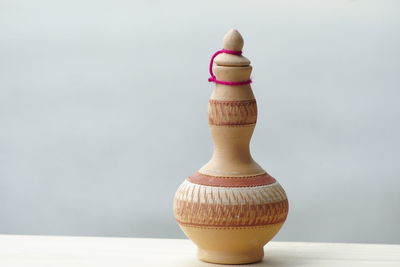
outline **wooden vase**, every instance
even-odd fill
[[[285,192],[279,183],[255,162],[250,154],[249,143],[255,127],[257,118],[257,104],[250,84],[242,85],[232,85],[216,84],[208,104],[208,122],[214,144],[214,150],[211,160],[182,183],[175,194],[173,205],[173,209],[176,220],[183,231],[198,247],[198,259],[208,262],[227,264],[240,264],[256,262],[262,260],[264,255],[263,246],[274,237],[284,223],[288,213],[288,202]],[[248,59],[240,55],[226,54],[218,54],[214,61],[213,71],[218,80],[236,82],[249,80],[252,68]],[[243,46],[243,38],[237,30],[231,30],[224,36],[224,49],[236,51],[241,51]]]

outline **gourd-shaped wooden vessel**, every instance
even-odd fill
[[[287,217],[288,209],[288,202],[285,192],[279,183],[264,170],[252,159],[249,148],[250,140],[257,121],[257,105],[250,84],[238,85],[226,85],[217,83],[211,95],[208,106],[208,121],[214,144],[214,150],[211,160],[197,172],[187,178],[180,186],[175,194],[173,208],[176,219],[185,234],[198,245],[198,257],[203,261],[226,264],[240,264],[261,261],[264,255],[263,247],[279,230]],[[222,53],[215,57],[213,70],[217,79],[221,81],[238,82],[249,80],[252,68],[248,59],[240,55]],[[243,38],[237,30],[230,30],[224,38],[224,49],[232,51],[241,51],[243,46]]]

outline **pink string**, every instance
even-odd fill
[[[250,84],[253,81],[250,79],[246,81],[235,82],[223,81],[216,79],[216,77],[213,72],[213,65],[215,57],[220,54],[223,53],[231,54],[236,55],[241,55],[242,53],[242,51],[238,51],[223,49],[222,49],[218,51],[214,53],[214,54],[211,58],[209,66],[209,72],[211,76],[208,80],[209,82],[213,82],[219,84],[235,86]]]

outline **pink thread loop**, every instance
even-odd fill
[[[216,52],[215,52],[211,58],[209,66],[209,72],[211,76],[208,80],[209,82],[213,82],[219,84],[235,86],[250,84],[253,81],[250,79],[246,81],[236,82],[222,81],[217,79],[212,70],[215,57],[220,54],[223,53],[237,55],[241,55],[242,53],[242,51],[238,51],[223,49],[220,50]]]

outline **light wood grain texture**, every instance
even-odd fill
[[[30,236],[0,235],[0,267],[43,267],[56,266],[60,267],[67,266],[81,267],[86,266],[139,267],[144,266],[203,267],[222,266],[199,261],[195,256],[196,248],[194,244],[188,240],[176,239],[115,238],[89,237]],[[354,244],[322,243],[273,242],[264,247],[265,257],[261,263],[240,266],[292,267],[301,266],[313,267],[338,266],[344,267],[349,266],[353,267],[364,266],[400,266],[400,245]]]

